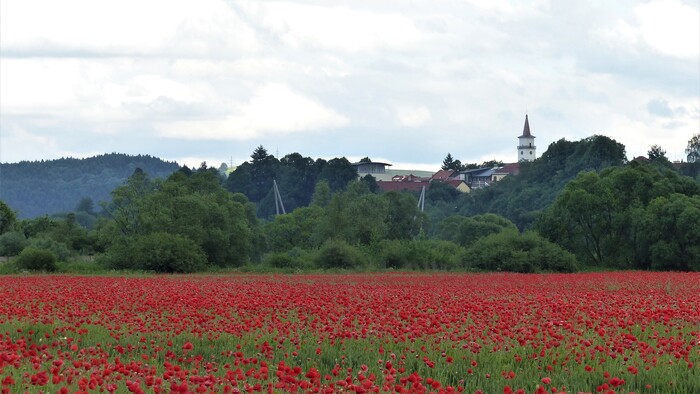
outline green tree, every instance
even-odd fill
[[[388,214],[388,202],[380,195],[370,193],[366,186],[358,181],[349,182],[348,191],[333,195],[325,211],[325,216],[318,228],[317,237],[321,244],[324,240],[333,238],[341,239],[351,244],[363,244],[368,245],[386,237],[388,227],[386,221]]]
[[[652,268],[668,270],[689,270],[700,271],[700,195],[688,196],[681,194],[675,193],[670,195],[656,198],[649,204],[644,228],[646,237],[650,246]]]
[[[233,193],[239,193],[243,194],[252,201],[251,196],[255,193],[251,172],[252,165],[248,162],[245,162],[235,168],[236,169],[229,174],[225,182],[227,190]]]
[[[363,177],[359,178],[361,182],[365,183],[368,189],[371,193],[377,193],[381,190],[380,189],[374,176],[368,174]]]
[[[264,232],[268,242],[269,250],[276,252],[285,252],[297,247],[304,249],[310,249],[318,247],[319,245],[314,235],[323,218],[324,214],[323,208],[314,205],[314,206],[299,208],[288,214],[276,216],[273,221],[269,222],[264,225]]]
[[[16,215],[4,201],[0,200],[0,235],[11,230],[16,222]]]
[[[345,190],[345,189],[350,181],[357,179],[357,171],[347,159],[343,157],[344,158],[335,158],[328,161],[319,174],[319,180],[325,180],[333,192]]]
[[[695,134],[688,142],[685,152],[687,156],[687,161],[690,163],[694,163],[700,161],[700,134]]]
[[[668,161],[667,157],[666,156],[666,150],[665,150],[658,145],[652,145],[650,149],[647,154],[650,161],[664,160]]]
[[[142,236],[158,233],[165,233],[189,239],[203,251],[208,261],[216,266],[237,266],[248,262],[259,250],[257,219],[254,214],[254,209],[243,195],[230,193],[221,187],[218,172],[208,170],[198,171],[188,176],[181,172],[175,172],[167,180],[154,182],[141,193],[133,192],[141,189],[129,184],[115,191],[115,206],[111,208],[113,220],[101,227],[100,233],[108,248],[108,254],[127,247],[133,242],[137,242]],[[116,220],[125,217],[130,220]],[[123,231],[124,228],[137,230]]]
[[[59,227],[59,223],[58,219],[47,216],[44,216],[35,218],[22,220],[18,225],[25,237],[29,239],[43,235],[47,235],[52,233]]]
[[[455,161],[451,154],[451,153],[448,152],[446,157],[443,159],[443,163],[441,167],[442,170],[458,170],[460,169],[455,167]]]
[[[650,268],[653,255],[650,247],[659,240],[660,235],[650,230],[647,220],[651,202],[658,197],[668,197],[675,193],[689,197],[700,195],[700,185],[689,178],[681,176],[669,167],[650,164],[644,165],[634,162],[626,166],[609,168],[599,173],[591,172],[583,172],[574,180],[568,183],[553,205],[542,214],[537,223],[537,229],[549,239],[575,253],[581,262],[620,268]]]
[[[331,196],[331,192],[330,187],[326,181],[320,181],[316,184],[312,200],[312,205],[322,207],[326,207],[330,202]]]
[[[427,226],[427,219],[424,213],[420,212],[417,206],[417,200],[413,195],[406,193],[400,193],[395,191],[391,191],[381,195],[387,202],[387,216],[386,220],[387,228],[386,239],[412,239],[416,237],[423,226]]]
[[[176,173],[160,184],[157,189],[144,200],[145,228],[148,233],[163,232],[180,235],[192,240],[204,251],[209,262],[218,266],[241,265],[249,260],[251,252],[252,228],[255,224],[251,223],[245,205],[237,202],[234,196],[224,190],[219,183],[218,175],[208,171],[196,173],[189,177]]]
[[[112,192],[112,202],[103,206],[104,210],[112,220],[118,233],[124,236],[131,236],[139,234],[143,231],[143,218],[144,210],[143,203],[145,196],[153,190],[154,185],[141,169],[137,168],[132,175],[127,180],[124,185],[117,188]]]
[[[268,154],[265,148],[261,145],[251,154],[251,162],[250,173],[252,188],[248,196],[251,201],[257,202],[262,200],[269,192],[272,188],[273,180],[275,178],[278,162],[278,160],[272,155]]]
[[[18,231],[11,231],[3,233],[0,237],[0,256],[13,256],[17,255],[27,246],[28,242],[26,238],[22,232]]]

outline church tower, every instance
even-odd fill
[[[526,115],[523,133],[522,135],[518,137],[519,142],[517,147],[518,153],[518,162],[525,161],[531,162],[535,160],[536,156],[536,147],[534,143],[535,136],[531,135],[527,113]]]

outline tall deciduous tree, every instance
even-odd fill
[[[0,235],[3,234],[11,229],[16,221],[16,216],[15,214],[6,203],[0,200]]]
[[[644,228],[650,247],[652,268],[666,270],[689,270],[700,271],[700,196],[696,195],[691,197],[682,194],[674,193],[667,197],[659,197],[651,201],[647,211],[647,215]]]
[[[406,193],[401,193],[394,191],[381,195],[388,203],[387,219],[386,217],[387,227],[387,239],[403,239],[408,240],[417,237],[422,227],[426,225],[427,220],[425,214],[420,211],[417,206],[417,200],[413,195]]]
[[[345,190],[349,182],[356,179],[358,175],[357,171],[347,159],[343,157],[344,158],[336,158],[329,160],[322,170],[319,176],[319,180],[325,180],[333,192]]]
[[[144,197],[153,190],[154,184],[139,167],[138,167],[123,185],[115,189],[112,193],[112,201],[108,204],[104,204],[103,208],[107,214],[113,221],[119,234],[126,236],[133,236],[142,232],[143,228],[143,213],[144,209],[143,205]]]
[[[250,181],[253,187],[248,196],[252,201],[257,202],[262,200],[271,190],[276,173],[278,161],[275,157],[267,153],[266,149],[261,145],[251,154]]]
[[[676,256],[676,252],[671,253],[663,246],[652,246],[667,239],[666,233],[681,237],[685,236],[675,229],[675,224],[665,224],[661,217],[673,218],[682,216],[677,209],[665,210],[666,205],[659,202],[651,203],[659,198],[672,199],[675,194],[686,196],[675,198],[685,201],[700,195],[700,184],[687,177],[683,177],[669,167],[633,162],[627,166],[609,168],[599,173],[585,172],[569,183],[551,207],[538,218],[537,229],[548,238],[575,253],[580,261],[619,268],[648,268],[654,265],[659,266],[659,256]],[[694,218],[692,206],[684,217]],[[675,249],[690,250],[679,246]]]
[[[648,159],[651,161],[663,160],[663,159],[667,160],[666,156],[666,152],[663,148],[658,145],[652,145],[650,149],[647,154],[648,154]]]
[[[188,176],[181,172],[175,172],[167,180],[149,183],[143,174],[137,174],[123,187],[115,190],[113,199],[114,203],[108,210],[114,220],[101,229],[103,239],[107,238],[109,246],[108,253],[121,253],[138,244],[138,238],[157,233],[165,233],[188,239],[204,253],[209,263],[219,266],[235,266],[243,264],[250,260],[255,239],[256,218],[251,215],[251,209],[243,196],[239,194],[231,194],[221,187],[218,172],[206,169]]]
[[[690,163],[700,162],[700,134],[695,134],[688,142],[685,152],[687,156],[687,161]]]

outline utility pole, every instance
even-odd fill
[[[422,186],[422,188],[420,196],[418,202],[418,207],[422,213],[423,211],[424,213],[425,197],[425,190],[426,190],[425,186]]]
[[[277,184],[275,179],[273,179],[273,190],[275,197],[275,199],[276,215],[280,215],[281,210],[282,214],[286,214],[286,213],[281,197]]]

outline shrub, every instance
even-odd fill
[[[39,236],[41,237],[30,238],[28,246],[37,249],[43,249],[51,251],[57,258],[59,260],[64,261],[68,260],[71,256],[71,251],[65,243],[59,242],[51,238],[44,236]]]
[[[0,256],[16,256],[27,246],[28,242],[26,238],[22,232],[16,231],[11,231],[0,235]]]
[[[364,256],[359,250],[342,240],[330,239],[323,244],[316,255],[315,262],[316,266],[320,268],[331,268],[348,269],[361,268],[366,266],[366,260]]]
[[[132,269],[139,269],[141,268],[135,257],[135,252],[136,240],[133,238],[117,238],[110,244],[106,251],[106,253],[97,257],[98,263],[109,269],[119,270]]]
[[[171,273],[175,272],[182,273],[199,271],[204,269],[207,264],[206,256],[200,247],[192,240],[183,236],[166,233],[154,233],[140,237],[137,243],[137,252],[141,262],[143,269],[159,272]]]
[[[472,267],[487,270],[521,272],[549,271],[564,272],[574,272],[576,268],[576,260],[574,255],[555,244],[545,239],[535,232],[529,231],[521,235],[516,231],[505,231],[500,233],[492,234],[478,240],[463,253],[462,262],[465,267]]]
[[[15,263],[18,268],[33,271],[43,271],[52,272],[56,270],[57,256],[49,250],[43,249],[39,249],[32,247],[27,247],[15,258]]]
[[[207,262],[204,252],[195,242],[188,238],[178,235],[161,232],[157,232],[130,239],[124,239],[114,243],[108,250],[105,256],[100,260],[108,267],[114,269],[135,269],[146,270],[164,273],[183,273],[200,271],[206,268]]]
[[[263,265],[274,268],[289,269],[303,269],[310,268],[311,263],[309,261],[309,253],[297,247],[296,247],[286,252],[271,253],[264,256],[262,261]]]
[[[407,247],[408,242],[397,240],[386,240],[379,243],[377,252],[379,267],[391,269],[402,269],[408,267],[410,264],[411,260],[409,255],[410,251]]]
[[[428,269],[449,270],[458,268],[460,264],[460,258],[463,253],[463,248],[456,244],[448,241],[436,240],[419,240],[412,242],[412,256],[415,256],[419,260],[415,262],[420,266],[418,268]]]
[[[458,268],[460,264],[460,258],[463,252],[463,248],[452,242],[440,240],[416,240],[406,241],[394,240],[392,241],[386,240],[378,243],[376,254],[379,267],[398,269],[439,270],[448,270]]]

